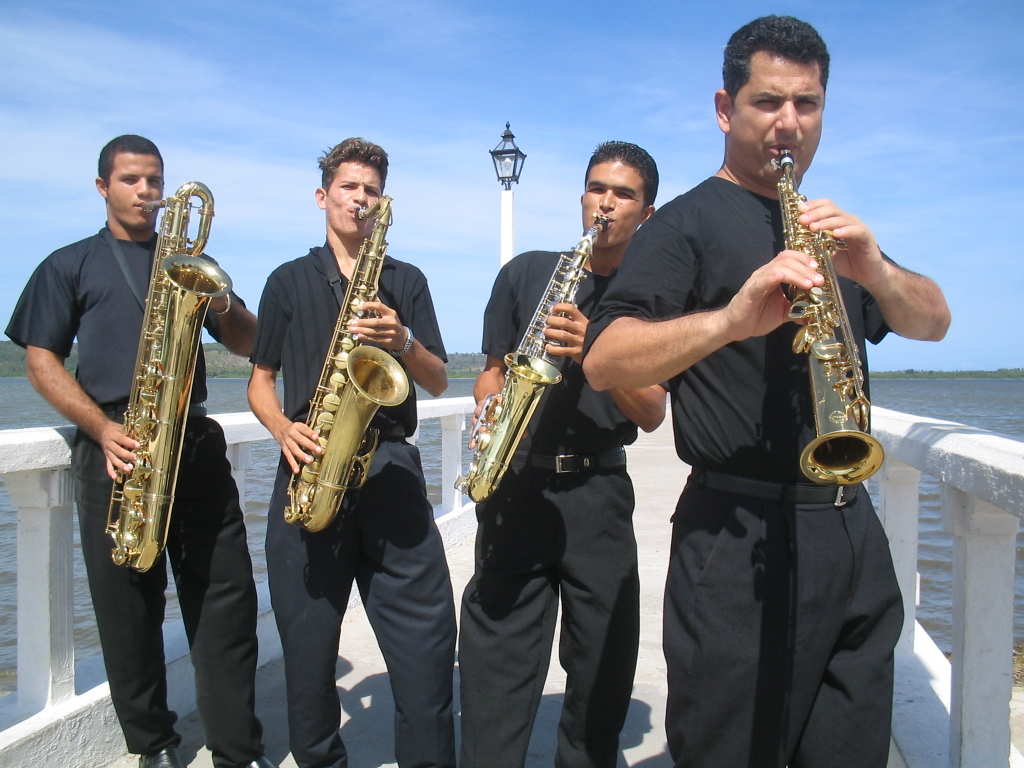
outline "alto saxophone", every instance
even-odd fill
[[[813,482],[825,485],[844,485],[862,482],[872,476],[883,464],[884,451],[879,441],[869,434],[870,404],[864,392],[864,373],[833,263],[833,255],[844,246],[827,231],[814,232],[800,223],[798,205],[808,199],[798,192],[794,176],[794,161],[790,151],[782,150],[774,165],[782,171],[778,189],[787,249],[803,252],[813,257],[824,280],[823,285],[797,292],[792,299],[789,318],[803,322],[793,342],[794,352],[808,354],[810,379],[817,437],[803,449],[800,459],[800,470]]]
[[[381,196],[373,206],[357,212],[360,219],[376,218],[372,233],[361,246],[345,296],[319,382],[310,405],[307,425],[317,433],[323,451],[291,478],[289,489],[290,502],[284,513],[286,521],[314,532],[322,530],[331,523],[340,509],[346,490],[363,486],[377,443],[377,430],[367,428],[379,406],[399,406],[409,394],[409,380],[401,364],[383,349],[361,344],[348,329],[352,320],[364,316],[363,303],[376,300],[379,280],[386,253],[385,237],[391,221],[391,197]]]
[[[163,208],[129,403],[124,420],[124,433],[139,443],[131,470],[117,473],[112,492],[106,530],[114,539],[113,561],[146,572],[159,557],[166,544],[198,348],[209,300],[231,291],[231,280],[220,268],[200,255],[207,242],[214,209],[212,192],[201,182],[188,182],[166,199],[142,205],[147,211]],[[194,241],[188,238],[190,199],[194,197],[201,201],[198,231]]]
[[[572,251],[560,255],[559,260],[532,318],[516,351],[507,355],[504,361],[507,368],[503,388],[499,396],[489,394],[483,402],[471,439],[475,446],[467,474],[456,481],[456,488],[469,495],[473,501],[479,502],[489,497],[498,486],[507,470],[546,388],[561,381],[556,358],[545,350],[550,341],[544,335],[548,317],[557,303],[573,303],[581,280],[586,276],[585,264],[592,256],[594,239],[606,229],[609,221],[606,217],[595,214],[595,221]]]

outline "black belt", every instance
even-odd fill
[[[802,504],[817,504],[832,503],[839,508],[854,501],[860,488],[860,484],[850,485],[828,486],[770,481],[708,470],[701,468],[693,468],[690,475],[690,480],[695,483],[712,489],[760,499]]]
[[[385,426],[377,427],[373,427],[378,432],[378,441],[403,441],[407,438],[405,427],[399,424],[391,424]]]
[[[626,463],[626,455],[623,448],[619,448],[599,454],[581,455],[558,455],[554,456],[531,454],[528,459],[528,464],[533,467],[560,473],[576,473],[623,467]]]

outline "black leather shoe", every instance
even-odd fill
[[[265,756],[261,756],[256,760],[243,767],[245,768],[278,768]]]
[[[180,757],[177,747],[170,747],[151,755],[140,755],[139,768],[186,768]]]

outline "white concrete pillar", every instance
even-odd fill
[[[440,418],[442,430],[442,472],[441,476],[442,496],[441,507],[444,513],[452,512],[461,508],[467,500],[462,493],[455,488],[455,483],[462,473],[462,450],[465,427],[465,413],[445,415]]]
[[[515,256],[514,247],[514,192],[510,189],[503,189],[501,193],[500,236],[500,265],[504,266]]]
[[[944,483],[941,489],[945,523],[954,536],[953,583],[953,640],[950,751],[953,768],[986,768],[1007,764],[1010,749],[1009,704],[1012,692],[1013,610],[1015,547],[1019,518]]]
[[[73,526],[72,518],[73,484],[70,468],[10,472],[3,478],[13,504],[18,509],[17,565],[18,709],[34,712],[72,697],[75,693],[73,616],[74,598],[72,582]]]
[[[246,472],[251,466],[251,442],[232,443],[227,446],[227,457],[231,465],[231,473],[236,485],[239,496],[240,505],[244,513],[246,509]]]
[[[886,531],[893,559],[896,576],[901,591],[905,614],[903,630],[896,651],[913,654],[917,596],[918,518],[920,470],[889,457],[875,478],[879,488],[879,507],[877,511]]]

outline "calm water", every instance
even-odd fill
[[[967,380],[891,381],[877,380],[872,383],[873,403],[890,409],[987,428],[1024,442],[1024,380]],[[923,475],[919,554],[922,602],[917,616],[942,649],[950,650],[951,565],[952,539],[943,533],[937,480]],[[0,616],[4,617],[0,626],[0,693],[12,689],[16,654],[16,517],[0,480]],[[246,474],[249,541],[258,580],[264,578],[263,542],[267,506],[279,453],[276,444],[269,440],[251,445],[251,467]],[[67,423],[33,392],[26,379],[0,379],[0,429],[62,424]],[[81,555],[75,555],[76,605],[75,633],[76,653],[81,658],[96,653],[98,645]],[[440,428],[436,419],[422,423],[419,440],[432,503],[440,502]],[[247,411],[244,380],[209,380],[210,413]],[[1015,627],[1018,642],[1024,641],[1024,538],[1019,538]],[[453,380],[446,396],[461,396],[471,394],[472,380]],[[174,618],[179,614],[173,594],[169,594],[168,614]]]

